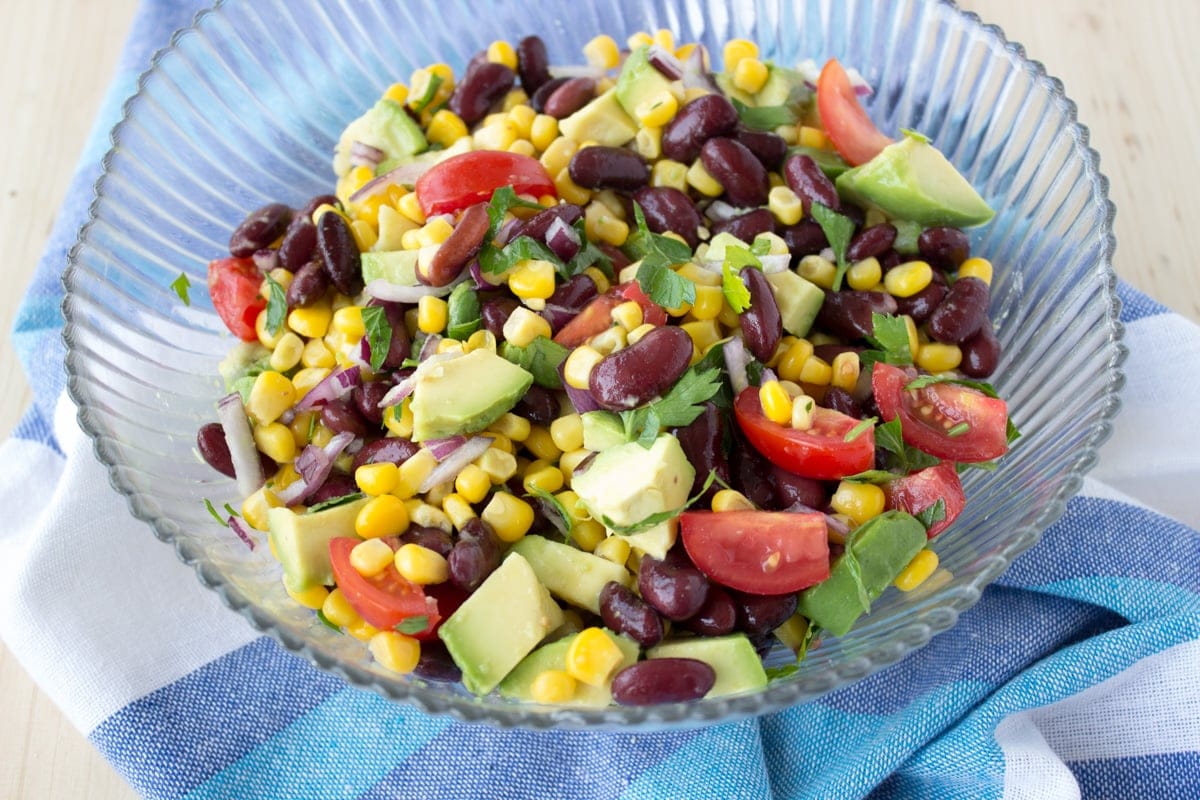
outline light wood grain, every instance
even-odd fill
[[[1001,27],[1063,82],[1069,95],[1078,103],[1080,120],[1091,128],[1091,143],[1103,156],[1101,168],[1112,181],[1111,196],[1118,208],[1116,270],[1125,280],[1194,320],[1200,322],[1200,270],[1195,268],[1193,225],[1200,219],[1200,163],[1191,140],[1200,122],[1200,97],[1194,76],[1200,75],[1200,51],[1192,43],[1200,28],[1200,4],[1187,0],[1155,0],[1141,5],[1107,0],[971,0],[962,5]],[[3,0],[5,30],[0,55],[0,107],[7,115],[0,136],[0,246],[2,250],[0,316],[7,329],[44,242],[120,50],[137,0],[24,3]],[[136,796],[38,690],[10,653],[0,647],[0,754],[0,798],[128,798]],[[30,398],[6,335],[0,342],[0,435],[7,435]]]

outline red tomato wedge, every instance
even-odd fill
[[[630,300],[637,302],[642,309],[644,323],[660,326],[667,324],[667,312],[660,306],[652,301],[635,280],[628,283],[619,285],[616,290],[626,302]]]
[[[458,211],[480,202],[487,202],[498,187],[511,186],[517,194],[526,194],[538,197],[557,194],[553,181],[539,161],[529,156],[501,151],[475,151],[451,157],[435,165],[417,180],[415,188],[419,204],[426,216]]]
[[[680,533],[685,549],[695,565],[708,577],[721,585],[752,594],[773,595],[796,592],[827,579],[831,573],[826,520],[823,514],[755,511],[711,512],[696,511],[683,513],[680,518]]]
[[[889,422],[899,416],[905,442],[933,456],[957,462],[979,462],[997,458],[1007,452],[1007,406],[1004,400],[991,397],[973,388],[951,383],[937,383],[913,390],[904,389],[914,378],[907,371],[878,361],[873,368],[872,385],[881,416]]]
[[[955,466],[952,462],[944,461],[939,464],[891,481],[883,486],[886,500],[886,508],[901,510],[915,516],[936,504],[939,499],[944,502],[945,517],[927,528],[927,537],[932,538],[942,532],[959,516],[965,505],[965,494]]]
[[[803,477],[825,480],[837,479],[870,469],[874,466],[875,452],[874,430],[869,427],[847,442],[846,435],[860,424],[860,420],[830,409],[818,407],[813,410],[811,429],[804,431],[781,425],[768,419],[763,413],[759,399],[759,388],[751,386],[741,392],[735,400],[734,409],[739,426],[753,447],[775,465]]]
[[[253,342],[258,340],[255,325],[259,313],[266,308],[267,302],[258,294],[264,277],[250,258],[229,257],[209,262],[207,277],[208,290],[215,310],[230,331],[244,341]]]
[[[431,639],[442,618],[437,599],[426,595],[422,587],[402,577],[393,565],[389,565],[383,572],[370,578],[362,576],[350,563],[350,552],[361,540],[344,537],[330,539],[330,556],[336,582],[350,604],[366,622],[381,630],[391,630],[405,620],[413,617],[426,616],[428,621],[424,630],[413,635],[419,639]]]
[[[836,59],[831,59],[825,65],[818,79],[817,88],[818,110],[826,133],[838,152],[849,164],[856,166],[867,162],[894,141],[878,130],[861,105],[845,69]]]
[[[595,298],[586,305],[583,310],[554,335],[553,340],[564,347],[573,348],[581,345],[593,336],[606,330],[613,325],[611,313],[614,308],[628,299],[617,294],[609,293]]]

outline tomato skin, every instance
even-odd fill
[[[207,278],[208,290],[215,310],[230,331],[244,341],[253,342],[258,340],[255,324],[259,313],[266,308],[267,302],[259,294],[263,276],[250,258],[229,257],[212,261],[208,264]]]
[[[511,186],[517,194],[527,194],[536,197],[547,195],[556,196],[556,188],[551,178],[539,161],[528,156],[502,151],[473,151],[449,158],[435,165],[417,180],[415,188],[419,204],[426,216],[459,211],[477,203],[489,201],[496,188]]]
[[[836,59],[830,59],[823,68],[817,83],[818,108],[823,126],[831,142],[842,157],[854,167],[867,162],[894,141],[878,130],[861,105],[845,70]]]
[[[680,535],[687,553],[699,570],[716,583],[744,592],[759,595],[776,595],[796,592],[827,579],[830,573],[827,523],[823,514],[756,511],[734,511],[724,512],[688,511],[680,516]]]
[[[610,293],[594,298],[568,323],[553,337],[554,342],[569,348],[578,347],[595,335],[602,332],[612,326],[611,310],[627,300],[618,294]]]
[[[814,408],[812,429],[801,431],[775,423],[764,416],[759,399],[759,388],[751,386],[741,392],[734,402],[735,416],[743,433],[756,450],[777,466],[800,476],[821,480],[833,480],[874,468],[875,440],[873,429],[867,428],[849,442],[845,441],[846,434],[861,422],[857,419],[833,410],[820,407]]]
[[[931,455],[946,460],[969,463],[992,460],[1007,452],[1007,406],[1004,400],[990,397],[972,388],[949,383],[931,384],[913,393],[903,388],[915,377],[898,367],[877,361],[872,372],[872,388],[883,419],[889,422],[899,416],[905,442]],[[954,436],[947,435],[946,430],[963,423],[967,425],[966,431]],[[929,414],[923,413],[922,408],[933,409]]]
[[[633,300],[641,306],[643,313],[643,322],[657,326],[661,326],[667,324],[667,312],[660,306],[652,301],[635,280],[628,283],[619,285],[616,290],[625,301]]]
[[[424,588],[402,577],[393,565],[389,565],[383,572],[370,578],[363,577],[350,563],[350,552],[362,540],[346,537],[330,539],[330,556],[336,582],[350,604],[366,622],[381,630],[391,630],[406,619],[416,616],[428,616],[428,623],[424,631],[412,635],[418,639],[426,640],[432,638],[442,618],[437,599],[426,595]]]
[[[939,499],[944,501],[945,517],[928,528],[927,535],[931,539],[949,527],[962,511],[966,502],[965,494],[955,466],[952,462],[943,462],[889,482],[882,487],[886,498],[886,508],[901,510],[915,516],[936,504]]]

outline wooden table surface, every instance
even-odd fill
[[[1200,322],[1200,275],[1192,245],[1200,223],[1200,164],[1193,141],[1200,118],[1200,102],[1193,76],[1200,74],[1200,52],[1193,43],[1200,34],[1200,5],[1190,0],[1154,0],[1141,4],[1101,0],[969,0],[962,4],[1003,29],[1063,82],[1102,157],[1101,168],[1111,181],[1111,197],[1118,207],[1116,271],[1125,280],[1193,320]],[[46,238],[118,56],[137,0],[61,0],[55,3],[7,3],[0,102],[7,118],[0,134],[0,245],[3,256],[0,316],[6,331],[0,342],[0,436],[7,436],[31,397],[6,333]],[[15,659],[0,644],[0,798],[130,798],[136,796],[35,685]]]

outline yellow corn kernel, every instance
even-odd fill
[[[399,470],[396,464],[389,462],[381,462],[361,465],[354,473],[355,482],[359,489],[368,495],[373,496],[388,494],[395,490],[399,482]]]
[[[506,111],[506,119],[512,126],[521,140],[530,140],[533,125],[538,113],[530,106],[526,104],[519,104],[513,106]]]
[[[522,138],[518,138],[506,148],[507,152],[518,154],[532,158],[536,155],[536,149],[528,139]]]
[[[541,426],[533,425],[523,445],[538,458],[551,462],[557,461],[563,452],[557,447],[548,428]]]
[[[562,670],[548,669],[537,674],[530,685],[530,697],[534,702],[544,704],[554,704],[568,702],[573,698],[576,690],[576,680],[570,675]]]
[[[368,642],[381,631],[364,620],[360,620],[346,627],[346,633],[357,640]]]
[[[288,427],[298,450],[310,443],[310,432],[315,432],[316,425],[320,418],[319,411],[309,410],[295,413]],[[298,398],[303,396],[298,388],[297,392]]]
[[[268,513],[269,508],[281,507],[283,504],[270,489],[264,486],[245,498],[241,505],[240,511],[243,519],[254,529],[264,531],[268,529]]]
[[[368,221],[364,219],[355,219],[350,224],[351,232],[358,250],[361,252],[369,251],[375,244],[378,239],[378,233],[375,227]]]
[[[830,364],[832,372],[830,385],[844,390],[848,392],[853,392],[857,385],[861,370],[861,363],[858,353],[853,351],[846,351],[835,356]]]
[[[939,558],[936,552],[928,548],[924,548],[916,555],[894,580],[894,585],[903,592],[911,591],[928,579],[936,570],[939,564]]]
[[[428,450],[423,448],[398,466],[398,484],[391,494],[399,499],[407,499],[416,495],[418,489],[437,465],[437,458]],[[406,412],[408,405],[407,400],[403,405]],[[411,434],[411,421],[408,427]],[[387,417],[385,413],[385,426],[387,423]],[[389,412],[397,407],[390,407]],[[411,420],[411,411],[408,415]]]
[[[605,34],[595,36],[583,46],[583,53],[588,63],[593,66],[605,70],[614,69],[620,63],[620,55],[618,45],[612,37]]]
[[[372,636],[369,641],[369,649],[374,659],[386,669],[401,674],[411,673],[416,667],[420,657],[420,641],[397,631],[380,631]]]
[[[711,287],[720,287],[722,282],[721,274],[705,269],[694,262],[686,262],[678,267],[677,274],[700,286]],[[698,249],[696,258],[702,258],[702,253]],[[707,248],[707,245],[701,245],[702,248]]]
[[[452,353],[461,354],[465,351],[462,342],[458,340],[449,338],[444,338],[437,343],[436,354]]]
[[[393,562],[393,552],[390,546],[381,539],[373,538],[357,543],[350,552],[349,559],[350,565],[361,575],[368,578],[379,574]]]
[[[900,315],[905,324],[908,335],[909,349],[910,354],[915,358],[921,346],[921,338],[914,320],[910,315]]]
[[[280,337],[270,357],[269,362],[272,369],[281,372],[286,372],[300,362],[304,347],[304,341],[292,331],[285,331]]]
[[[951,343],[929,342],[920,346],[916,353],[915,362],[921,369],[931,373],[939,373],[957,369],[962,360],[962,352],[959,345]]]
[[[857,483],[841,481],[830,500],[830,505],[836,512],[847,515],[857,526],[862,524],[883,512],[886,498],[883,491],[879,486],[868,483]]]
[[[870,290],[878,284],[882,277],[882,270],[878,259],[874,257],[868,257],[850,265],[845,275],[846,280],[852,289],[862,291]]]
[[[287,324],[290,329],[301,336],[309,339],[320,338],[327,334],[331,320],[333,311],[330,303],[326,298],[305,307],[294,308],[288,313]]]
[[[668,124],[675,116],[679,108],[679,101],[670,90],[664,89],[655,95],[644,100],[635,107],[634,112],[635,117],[643,128],[660,128]]]
[[[463,345],[464,352],[471,352],[475,350],[485,350],[494,353],[497,351],[497,342],[494,334],[490,330],[482,329],[471,334]]]
[[[662,127],[641,127],[635,137],[634,146],[636,152],[649,162],[653,162],[661,156],[661,149]]]
[[[431,505],[441,507],[446,497],[453,493],[453,481],[446,481],[435,486],[427,491],[424,496],[425,502]]]
[[[518,297],[522,299],[532,298],[545,300],[554,293],[556,286],[556,275],[554,266],[551,262],[540,259],[527,259],[520,262],[510,273],[507,280],[508,288]]]
[[[255,332],[260,344],[269,349],[275,348],[278,344],[286,330],[282,326],[274,332],[269,331],[267,324],[267,311],[264,307],[257,315],[255,319]]]
[[[355,521],[355,531],[362,539],[371,539],[402,534],[409,524],[409,515],[403,501],[392,493],[371,498],[360,510]]]
[[[584,217],[585,231],[589,240],[602,242],[618,247],[624,244],[629,235],[629,225],[614,215],[604,203],[592,202],[586,207]]]
[[[402,196],[396,205],[399,212],[410,220],[420,225],[424,225],[426,221],[425,215],[419,203],[417,196],[415,192],[411,192]]]
[[[531,428],[531,423],[526,419],[515,414],[508,412],[501,416],[487,428],[488,431],[501,434],[516,442],[523,442],[529,435]]]
[[[331,322],[332,330],[341,333],[349,339],[361,338],[366,332],[362,316],[362,307],[350,305],[337,309],[333,314]]]
[[[413,428],[413,417],[410,405],[407,399],[398,405],[391,406],[384,410],[383,421],[389,435],[408,439],[412,434]]]
[[[551,338],[552,330],[547,320],[524,307],[519,307],[513,311],[505,322],[502,329],[504,339],[513,345],[523,347],[528,345],[539,337]]]
[[[558,467],[544,462],[533,462],[542,465],[534,469],[526,469],[523,480],[523,486],[528,493],[535,493],[541,491],[553,493],[562,489],[565,483],[563,475]]]
[[[593,452],[581,447],[564,453],[558,460],[559,468],[564,472],[564,477],[569,484],[573,476],[574,469]]]
[[[571,538],[580,549],[592,553],[600,543],[606,539],[607,533],[603,525],[597,521],[589,519],[576,522],[571,532]]]
[[[430,141],[448,148],[461,138],[469,136],[469,130],[462,118],[448,109],[441,109],[434,113],[426,130],[426,137]]]
[[[504,112],[511,112],[514,108],[518,108],[524,106],[528,107],[530,96],[520,87],[511,89],[507,92],[500,106]]]
[[[665,187],[674,188],[685,192],[688,186],[689,170],[688,165],[666,158],[656,161],[652,167],[650,184],[655,187]]]
[[[401,237],[401,248],[405,250],[419,250],[422,246],[420,232],[419,228],[415,227],[404,232]]]
[[[326,213],[334,213],[342,217],[348,224],[350,220],[342,211],[332,204],[325,203],[320,205],[313,211],[312,218],[313,223],[317,224],[322,216]]]
[[[757,59],[759,55],[759,49],[756,43],[747,39],[735,38],[725,44],[723,50],[723,60],[725,72],[734,72],[741,61],[747,58]]]
[[[597,627],[590,627],[580,632],[572,641],[566,653],[566,672],[577,680],[592,686],[603,686],[610,678],[624,657],[620,648],[603,630]]]
[[[543,150],[540,161],[550,176],[558,175],[562,170],[567,168],[571,159],[579,149],[579,145],[575,140],[565,137],[559,137],[553,139]],[[531,131],[532,137],[535,141],[537,137],[536,131]],[[534,128],[538,126],[538,120],[535,119]]]
[[[482,520],[492,527],[498,538],[505,542],[510,543],[517,541],[525,535],[533,523],[534,513],[532,506],[523,500],[505,491],[498,491],[493,496],[480,515]]]
[[[285,411],[295,403],[296,393],[292,382],[285,376],[273,370],[268,370],[260,374],[255,380],[246,405],[246,411],[257,424],[266,425],[274,421]]]
[[[567,452],[581,448],[583,444],[583,431],[581,414],[573,413],[555,419],[549,426],[549,431],[552,441],[556,448],[562,452]]]
[[[492,483],[498,485],[504,483],[517,473],[517,464],[515,456],[492,446],[475,462],[489,478]]]
[[[802,146],[810,147],[818,149],[827,149],[829,145],[828,137],[822,129],[809,126],[801,126],[798,132],[798,136],[797,143]]]
[[[794,397],[792,408],[792,416],[790,422],[790,426],[794,429],[802,431],[806,431],[811,429],[813,424],[812,419],[815,406],[815,401],[809,396],[802,394]]]
[[[592,369],[604,358],[604,354],[591,347],[585,345],[573,349],[564,362],[563,369],[564,379],[569,386],[578,389],[587,389],[589,385],[589,379]]]
[[[409,511],[411,523],[427,527],[439,528],[447,533],[453,533],[454,527],[449,517],[440,507],[427,503],[407,501],[414,504]]]
[[[361,622],[361,618],[350,603],[340,588],[335,588],[329,593],[321,607],[322,615],[333,624],[340,627],[348,627],[357,623]]]
[[[443,497],[441,501],[442,509],[456,530],[462,530],[466,524],[477,516],[469,501],[460,494],[452,492]]]
[[[653,39],[649,34],[643,31],[640,31],[633,34],[628,37],[626,43],[629,50],[633,50],[653,44]]]
[[[537,114],[531,124],[529,134],[530,141],[538,151],[543,153],[542,160],[544,166],[546,163],[546,153],[548,149],[558,138],[558,122],[556,118],[545,114]]]
[[[623,327],[613,326],[590,338],[589,346],[604,355],[608,355],[624,348],[628,343],[627,333]]]
[[[901,264],[889,270],[883,278],[884,286],[888,293],[896,297],[906,298],[912,296],[928,287],[932,280],[932,269],[926,261],[915,260]]]
[[[828,386],[832,379],[832,369],[830,364],[817,356],[812,356],[804,363],[799,376],[799,382],[822,386]]]
[[[296,456],[296,444],[291,429],[279,422],[273,422],[266,425],[256,426],[253,431],[253,436],[257,449],[278,463],[291,462]]]
[[[684,323],[680,326],[689,336],[692,340],[695,354],[703,354],[710,347],[722,338],[720,327],[717,320],[711,319]]]
[[[674,51],[676,47],[673,33],[668,29],[663,28],[655,31],[653,35],[653,42],[660,47],[668,52]]]
[[[469,503],[479,503],[485,498],[491,487],[491,480],[487,473],[479,466],[473,463],[468,465],[456,476],[454,484],[456,492]]]
[[[630,331],[627,336],[627,344],[632,345],[641,340],[644,336],[653,331],[656,326],[649,323],[644,323]]]
[[[453,232],[454,228],[444,217],[437,217],[420,228],[417,233],[422,247],[440,244],[446,241]]]
[[[395,552],[393,562],[401,576],[414,583],[424,585],[444,583],[449,577],[448,561],[440,554],[433,550],[414,543],[405,543]]]
[[[624,327],[627,331],[631,331],[643,324],[643,313],[641,305],[634,301],[627,301],[614,308],[611,312],[611,317],[615,323]]]
[[[518,60],[516,52],[512,45],[508,42],[503,40],[496,40],[489,45],[486,51],[486,57],[489,62],[502,64],[510,69],[515,71],[518,66]]]
[[[792,415],[792,399],[778,381],[764,381],[760,387],[759,400],[764,414],[768,419],[781,425],[785,425],[790,422]]]
[[[418,302],[418,314],[417,323],[419,331],[429,334],[438,334],[444,330],[448,321],[448,304],[444,299],[428,295],[420,298]]]
[[[686,171],[686,183],[702,194],[711,197],[717,197],[724,191],[724,187],[707,171],[701,160],[697,158]]]
[[[625,564],[629,557],[631,548],[626,539],[618,535],[607,537],[598,543],[593,550],[593,554],[617,564]]]
[[[768,194],[768,208],[776,219],[783,225],[793,225],[799,222],[803,216],[803,208],[800,200],[792,189],[782,185],[771,188]]]
[[[990,285],[993,277],[993,265],[989,260],[979,257],[973,257],[967,259],[958,267],[957,278],[973,277],[983,281],[985,283]]]
[[[714,494],[711,504],[712,512],[726,512],[755,510],[754,504],[739,491],[731,489],[722,489]]]
[[[300,361],[304,368],[330,368],[337,364],[333,354],[321,339],[313,339],[304,343]]]
[[[802,257],[796,270],[800,276],[823,288],[831,289],[836,275],[837,267],[833,262],[819,255],[813,254]]]
[[[383,93],[383,98],[391,100],[402,105],[406,103],[409,95],[408,87],[401,83],[394,83]]]
[[[611,284],[608,277],[596,267],[588,267],[583,273],[592,279],[595,284],[599,294],[605,294],[609,289]]]
[[[472,137],[476,147],[480,149],[505,150],[519,138],[519,131],[509,118],[505,117],[490,124],[484,124],[475,130]]]
[[[510,454],[515,454],[516,449],[511,439],[504,434],[492,432],[492,448],[500,450]]]
[[[747,93],[754,94],[760,91],[767,81],[769,74],[769,69],[762,61],[755,57],[744,57],[739,60],[733,70],[732,80],[735,87]]]
[[[311,587],[306,590],[298,592],[291,589],[285,582],[285,589],[290,597],[299,604],[307,608],[314,610],[320,609],[323,605],[330,592],[326,587],[319,585]]]

